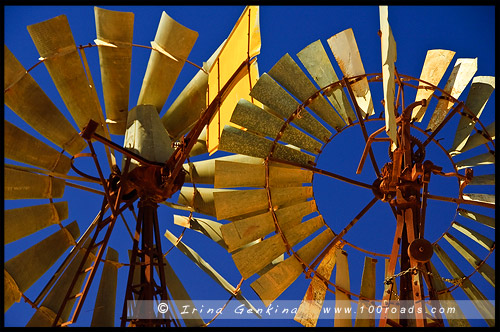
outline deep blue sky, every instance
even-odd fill
[[[401,73],[418,78],[428,49],[452,49],[456,54],[439,86],[443,88],[457,58],[478,58],[477,76],[495,76],[495,6],[394,6],[389,8],[389,20],[397,45],[397,69]],[[262,44],[258,62],[260,74],[266,72],[287,52],[299,63],[295,55],[312,42],[321,39],[339,78],[342,74],[325,40],[349,27],[353,29],[366,73],[381,72],[380,39],[377,34],[379,27],[379,10],[377,6],[261,6],[260,11],[260,24]],[[135,12],[134,43],[149,46],[155,35],[162,10],[182,24],[200,33],[189,58],[191,62],[201,65],[229,34],[235,22],[244,10],[244,6],[101,6],[107,9]],[[63,14],[67,15],[77,46],[92,43],[95,38],[94,8],[90,6],[9,6],[5,8],[5,43],[26,69],[36,63],[39,56],[25,26]],[[314,190],[319,209],[329,226],[337,233],[374,197],[369,190],[350,186],[335,180],[317,175],[314,182]],[[346,240],[366,249],[386,254],[390,253],[395,225],[394,218],[387,205],[380,202],[346,235]],[[344,132],[329,144],[319,161],[318,167],[353,177],[364,146],[363,139],[358,126]],[[226,300],[229,295],[175,248],[167,257],[193,298]],[[182,240],[197,251],[233,285],[239,284],[240,276],[229,254],[197,233],[187,230]],[[77,219],[82,234],[100,209],[101,196],[66,187],[64,198],[70,205],[70,215],[63,225]],[[432,243],[447,229],[454,217],[456,205],[431,201],[428,208],[426,232],[427,237]],[[134,48],[133,53],[130,95],[130,108],[135,106],[150,52],[140,48]],[[4,247],[6,261],[57,230],[57,226],[53,226]],[[42,64],[30,73],[62,112],[68,113],[44,66]],[[5,314],[5,326],[24,326],[35,311],[22,300]],[[348,247],[352,291],[359,294],[364,255]],[[126,251],[132,244],[128,234],[120,220],[115,229],[109,245],[119,251],[121,262],[126,262]],[[162,112],[161,117],[177,95],[198,70],[186,63]],[[160,205],[159,214],[161,235],[167,228],[177,236],[183,229],[173,224],[172,213],[185,214]],[[74,326],[85,326],[90,323],[94,299],[99,279],[98,274],[78,321]],[[447,179],[430,185],[431,194],[458,197],[456,181]],[[97,48],[90,48],[86,53],[99,96],[103,105]],[[301,300],[309,283],[302,275],[279,299]],[[218,319],[211,326],[236,325],[277,325],[298,326],[295,321],[256,321],[234,322]],[[26,294],[32,301],[60,264],[60,259]],[[458,121],[457,117],[438,136],[446,149],[451,146]],[[121,313],[124,285],[127,275],[126,267],[119,270],[116,323]],[[467,275],[473,270],[444,240],[438,243],[452,256]],[[452,166],[440,150],[430,146],[427,153],[447,171]],[[472,279],[489,299],[494,299],[494,289],[477,273]],[[487,125],[494,121],[494,94],[490,99],[481,117],[483,124]],[[35,132],[6,107],[5,118],[35,136]],[[255,276],[243,284],[243,294],[261,308],[262,304],[250,287]],[[386,142],[374,147],[380,168],[388,160]],[[456,231],[456,237],[471,247],[480,257],[484,257],[487,252]],[[376,115],[383,110],[381,103],[381,83],[372,92]],[[494,238],[492,230],[459,217],[458,221]],[[363,172],[357,179],[371,183],[375,178],[368,159]],[[10,201],[5,203],[5,209],[47,202]],[[380,258],[377,265],[377,284],[382,285],[384,261]],[[494,166],[482,166],[475,169],[475,174],[490,174],[494,172]],[[470,187],[469,192],[493,193],[494,188]],[[432,260],[443,276],[450,277],[436,256]],[[458,289],[454,294],[457,299],[467,299],[462,291]],[[332,326],[331,320],[320,320],[317,326]],[[162,248],[170,248],[170,243],[163,237]],[[373,131],[381,127],[382,121],[368,128]],[[478,147],[473,154],[485,153],[484,147]],[[122,137],[114,136],[116,143],[123,144]],[[492,211],[477,209],[482,213],[492,215]],[[459,99],[465,101],[468,88]],[[488,262],[494,267],[494,253]],[[485,321],[476,321],[472,323],[483,326]],[[126,219],[133,228],[130,214]],[[333,294],[327,293],[327,299],[334,299]],[[377,298],[381,297],[381,287],[377,291]],[[97,174],[90,166],[87,172]],[[431,117],[428,110],[425,122]],[[102,164],[107,164],[102,153]]]

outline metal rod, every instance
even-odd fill
[[[428,194],[425,196],[429,199],[451,202],[458,204],[464,204],[480,206],[493,209],[495,208],[495,204],[483,202],[467,200],[457,198],[453,198],[435,195]]]

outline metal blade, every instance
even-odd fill
[[[474,176],[468,185],[495,185],[495,174],[485,174],[487,175],[482,175]]]
[[[288,119],[291,114],[296,111],[299,103],[274,80],[268,74],[264,73],[259,79],[251,91],[250,95],[270,108],[275,114],[283,119]],[[332,133],[327,129],[316,119],[304,109],[300,113],[300,118],[296,117],[292,122],[310,134],[324,142],[328,140]]]
[[[75,43],[69,24],[65,15],[62,15],[27,27],[33,41],[38,51],[42,57],[46,59],[44,63],[54,83],[66,106],[80,130],[84,128],[91,119],[100,124],[97,128],[97,134],[104,134],[102,118],[99,102],[95,97],[93,93],[90,85]]]
[[[337,76],[325,50],[320,40],[317,40],[306,47],[297,54],[298,57],[304,66],[320,88],[326,87],[326,86],[339,81]],[[336,87],[329,94],[325,94],[344,121],[349,124],[355,121],[356,117],[352,108],[346,95],[341,87]]]
[[[457,210],[459,214],[460,215],[466,218],[473,220],[491,228],[495,229],[495,219],[491,217],[480,214],[476,212],[469,211],[461,208],[458,208]]]
[[[199,155],[206,153],[208,153],[207,144],[207,130],[205,126],[189,154],[190,158],[191,157]]]
[[[458,170],[470,167],[473,167],[483,165],[494,164],[495,162],[495,158],[494,153],[490,153],[488,152],[483,154],[471,157],[458,162],[456,164]]]
[[[452,72],[443,90],[448,93],[457,100],[475,74],[477,70],[477,58],[471,59],[459,58],[456,62]],[[427,130],[434,131],[444,119],[454,103],[455,102],[444,99],[439,99],[438,103],[427,127]]]
[[[137,103],[137,105],[154,105],[158,113],[160,113],[189,54],[198,36],[197,32],[189,29],[174,20],[163,11],[158,27],[154,41],[148,64]]]
[[[377,260],[371,257],[365,256],[364,266],[361,284],[360,296],[371,299],[375,299],[376,283],[376,266]],[[375,327],[375,312],[371,313],[369,312],[370,302],[360,299],[358,303],[358,308],[355,321],[355,327]],[[365,310],[360,310],[361,306],[364,306]]]
[[[350,312],[351,305],[349,296],[336,288],[335,299],[336,302],[335,305],[336,308],[341,308],[339,313],[336,310],[334,317],[334,327],[352,327],[352,315]],[[347,252],[341,249],[336,249],[336,259],[337,263],[335,284],[345,290],[350,291],[350,280],[348,264],[347,257]],[[346,313],[347,310],[350,313]]]
[[[478,202],[482,202],[486,203],[495,204],[495,195],[491,194],[470,193],[469,193],[465,193],[467,194],[463,194],[463,199],[466,200],[474,201]]]
[[[47,176],[35,174],[28,172],[12,169],[5,166],[4,173],[4,199],[10,200],[19,199],[51,198],[61,198],[64,192],[65,182],[64,180]]]
[[[302,102],[304,102],[316,93],[317,89],[287,52],[269,71],[270,76],[293,95]],[[320,96],[307,106],[311,109],[311,110],[327,123],[338,131],[345,125],[345,123],[326,100]]]
[[[485,127],[487,134],[485,132],[481,131],[477,132],[469,137],[466,144],[463,147],[460,152],[461,153],[467,151],[483,144],[489,143],[490,141],[490,137],[493,141],[495,138],[495,122],[492,123]]]
[[[126,132],[127,116],[129,108],[129,90],[130,82],[134,18],[134,14],[130,12],[121,12],[103,9],[94,6],[97,42],[99,52],[101,75],[105,108],[107,118],[106,120],[111,134],[122,135]]]
[[[216,215],[214,201],[214,192],[229,191],[229,189],[196,188],[194,191],[194,187],[189,187],[183,186],[180,191],[178,199],[178,204],[185,205],[193,208],[197,212],[207,215],[215,217]]]
[[[194,230],[206,236],[211,239],[222,247],[227,250],[228,248],[223,239],[221,231],[221,227],[223,224],[208,219],[198,218],[192,218],[178,215],[174,215],[174,224]]]
[[[12,124],[6,120],[4,122],[4,148],[5,157],[17,161],[59,173],[66,174],[69,170],[71,166],[71,160],[66,156]]]
[[[80,136],[70,123],[47,96],[31,76],[4,44],[4,82],[6,90],[4,94],[4,101],[7,106],[39,133],[58,146],[64,149],[72,155],[79,153],[86,147],[86,143]]]
[[[491,76],[475,76],[473,79],[465,105],[477,118],[479,118],[490,96],[495,88],[495,78]],[[449,151],[452,156],[459,153],[466,143],[471,133],[476,122],[463,114],[459,122],[453,144]]]
[[[327,41],[332,51],[339,66],[345,77],[351,77],[365,74],[365,72],[357,44],[354,35],[353,30],[349,28],[329,38]],[[357,103],[361,110],[363,116],[374,114],[374,109],[371,94],[369,87],[368,81],[366,77],[350,85],[351,86]]]
[[[489,251],[494,245],[494,241],[483,235],[473,230],[468,227],[464,226],[459,223],[455,221],[454,223],[453,221],[452,227],[459,231]]]

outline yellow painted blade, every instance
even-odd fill
[[[153,44],[153,49],[151,52],[145,75],[137,103],[139,105],[154,105],[158,113],[160,113],[168,97],[181,70],[191,51],[198,36],[197,32],[189,29],[174,20],[163,11]]]
[[[7,121],[6,119],[4,122],[4,153],[6,158],[42,168],[59,173],[66,174],[69,170],[71,166],[71,162],[69,158],[61,153]]]
[[[183,216],[178,215],[174,215],[174,224],[194,230],[206,236],[218,244],[222,247],[227,250],[228,248],[223,239],[221,231],[222,224],[208,219]]]
[[[44,63],[54,83],[66,106],[80,130],[84,128],[91,119],[100,124],[97,129],[97,133],[102,135],[104,131],[101,112],[99,102],[95,97],[89,82],[80,57],[67,19],[65,15],[62,15],[27,27],[33,41],[41,57],[46,58]]]
[[[349,28],[333,36],[327,40],[337,62],[345,77],[351,77],[365,74],[365,72],[357,44],[352,29]],[[365,77],[359,81],[351,84],[352,89],[357,103],[360,108],[363,117],[374,114],[374,109],[371,94],[369,87],[368,81]]]
[[[132,46],[133,38],[134,14],[130,12],[120,12],[94,7],[96,30],[96,44],[98,45],[103,92],[106,116],[106,120],[111,134],[122,135],[125,133],[129,106],[129,91],[131,72]]]
[[[194,145],[190,152],[189,156],[191,157],[199,155],[206,153],[208,153],[207,144],[207,133],[206,126],[205,126],[198,138],[196,143]]]
[[[489,251],[493,246],[494,245],[494,241],[474,230],[455,221],[454,223],[453,221],[452,227],[459,231],[484,248]]]
[[[65,200],[64,202],[59,202],[4,210],[4,237],[5,245],[34,233],[49,226],[60,223],[62,221],[68,218],[68,204]]]
[[[459,214],[460,215],[471,220],[473,220],[491,228],[495,229],[495,219],[491,217],[480,214],[476,212],[469,211],[461,208],[458,208],[457,210]]]
[[[215,217],[216,215],[214,201],[214,192],[229,191],[229,189],[198,188],[196,188],[196,192],[193,187],[182,186],[178,199],[178,204],[185,205],[190,207],[194,209],[194,211],[207,215]]]
[[[458,99],[465,88],[472,79],[477,70],[477,58],[471,59],[459,58],[456,62],[452,72],[443,90],[448,93],[454,98]],[[427,127],[427,130],[434,131],[444,119],[454,103],[455,102],[444,99],[439,99],[438,103],[431,118]]]
[[[381,45],[382,55],[382,73],[384,97],[385,128],[387,134],[391,139],[395,148],[397,145],[397,131],[395,109],[395,62],[397,58],[396,42],[395,41],[388,20],[388,10],[387,6],[379,6],[380,16]]]
[[[117,251],[110,247],[108,247],[104,263],[96,298],[90,327],[113,327],[115,320],[116,292],[117,290],[117,278],[119,265],[119,256]]]
[[[485,106],[495,87],[495,78],[491,76],[475,76],[473,79],[465,104],[466,107],[478,118],[480,117]],[[467,141],[475,125],[476,121],[464,115],[462,115],[459,122],[453,144],[449,151],[452,156],[460,153]]]
[[[53,198],[60,198],[63,196],[65,185],[65,180],[60,179],[9,168],[7,164],[4,170],[4,199],[10,200],[19,199]]]
[[[297,54],[298,57],[304,66],[320,88],[326,87],[328,85],[339,81],[338,77],[320,40],[317,40],[306,47]],[[341,86],[330,91],[332,92],[325,94],[344,121],[346,123],[352,123],[356,118],[348,99]]]
[[[428,50],[424,62],[420,76],[420,80],[424,81],[437,86],[442,78],[456,52],[452,51],[439,49]],[[415,101],[426,100],[427,102],[426,106],[418,106],[413,109],[411,118],[416,121],[421,122],[425,114],[429,102],[434,90],[425,88],[430,86],[420,81],[416,96]]]
[[[7,106],[38,132],[43,136],[72,155],[74,155],[82,151],[86,146],[84,141],[70,123],[57,108],[31,76],[4,44],[4,82],[5,86],[4,101]]]
[[[365,258],[363,271],[361,285],[360,296],[370,299],[375,299],[376,293],[376,266],[377,260],[371,257],[366,256]],[[356,312],[355,327],[375,327],[375,312],[370,313],[369,309],[371,305],[369,301],[365,300],[359,300],[358,304],[358,308]],[[359,309],[364,305],[364,310]]]
[[[335,298],[335,307],[341,309],[337,312],[336,310],[334,317],[334,327],[352,327],[352,315],[350,311],[351,306],[350,301],[350,296],[346,294],[337,288],[336,287]],[[336,249],[336,260],[337,264],[336,271],[335,284],[345,290],[350,292],[350,280],[348,263],[347,258],[347,252],[341,249]]]

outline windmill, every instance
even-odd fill
[[[98,118],[83,124],[81,135],[91,150],[96,141],[126,156],[119,170],[108,179],[93,179],[109,186],[104,192],[120,198],[106,197],[102,204],[122,201],[125,207],[144,187],[155,189],[145,195],[160,201],[179,189],[178,206],[190,207],[192,211],[216,218],[217,222],[209,219],[174,216],[174,223],[202,232],[226,247],[244,280],[260,274],[250,285],[266,306],[272,303],[302,274],[311,280],[295,320],[304,325],[315,325],[327,291],[334,292],[339,305],[349,307],[352,300],[360,305],[375,301],[375,290],[380,288],[381,282],[375,283],[376,256],[386,257],[388,268],[382,301],[397,297],[421,305],[425,290],[430,301],[454,299],[447,290],[461,288],[473,299],[487,299],[441,248],[437,241],[431,244],[424,236],[426,207],[435,200],[457,205],[457,218],[438,241],[446,240],[494,287],[494,272],[486,260],[494,250],[494,242],[458,219],[465,218],[493,227],[491,195],[468,193],[469,186],[494,184],[493,175],[474,176],[471,167],[494,162],[494,125],[483,125],[479,118],[486,102],[494,87],[494,78],[474,77],[474,60],[458,59],[444,89],[437,87],[454,55],[451,51],[429,50],[419,79],[396,72],[394,64],[396,60],[395,40],[388,24],[387,8],[380,7],[380,32],[382,55],[382,73],[365,74],[353,32],[348,28],[329,39],[328,44],[343,74],[342,80],[335,72],[321,41],[312,43],[297,54],[298,62],[286,53],[271,69],[252,84],[248,97],[228,102],[229,110],[218,113],[216,122],[208,123],[212,116],[205,110],[208,119],[198,121],[173,154],[165,141],[178,139],[186,133],[162,121],[170,136],[162,136],[162,130],[150,128],[153,143],[161,140],[157,151],[149,151],[150,143],[142,144],[133,134],[141,129],[137,122],[155,124],[155,112],[139,106],[129,112],[125,142],[134,142],[137,154],[112,144]],[[325,222],[313,191],[313,179],[327,176],[372,192],[372,200],[337,233]],[[345,240],[345,236],[374,204],[389,206],[397,228],[390,256],[366,251]],[[371,163],[376,174],[369,183],[348,177],[318,167],[318,157],[344,133],[350,133],[353,128],[362,134],[363,142],[356,173],[362,174],[366,163]],[[166,155],[186,157],[196,140],[207,123],[207,152],[219,149],[233,155],[186,163],[183,168],[187,174],[184,179],[161,172]],[[453,145],[444,149],[453,167],[451,172],[443,171],[440,164],[429,159],[431,146],[441,147],[436,135],[454,119],[460,118]],[[159,230],[142,228],[142,235],[151,234],[150,241],[143,241],[142,256],[143,278],[153,271],[154,262],[161,268],[158,234]],[[366,253],[361,287],[358,295],[350,291],[347,248]],[[379,325],[442,325],[441,317],[420,315],[415,317],[380,316]],[[436,177],[456,178],[456,196],[444,197],[430,194],[429,188]],[[60,254],[69,246],[77,244],[79,230],[74,223],[63,228],[54,243],[66,243]],[[462,233],[489,251],[487,255],[479,256],[451,234],[452,229]],[[122,50],[117,44],[131,42],[100,36],[99,51]],[[150,63],[161,54],[161,58],[179,58],[155,40]],[[152,171],[157,169],[169,184],[159,189],[147,182]],[[165,236],[182,251],[196,258],[189,247],[167,229]],[[110,274],[116,273],[116,255],[109,248],[103,267]],[[154,207],[146,205],[139,209],[138,221],[154,220]],[[77,255],[97,255],[89,250],[73,250],[81,264],[73,269],[88,269],[90,264]],[[486,149],[481,154],[456,163],[453,158],[476,148]],[[49,157],[45,164],[34,164],[43,168],[66,163],[66,169],[72,160]],[[374,313],[358,314],[355,325],[374,324]],[[118,214],[114,210],[103,224],[103,211],[93,224],[101,223],[110,229]],[[378,168],[375,153],[377,146],[384,145],[385,166]],[[490,325],[492,308],[488,301],[483,301],[484,307],[477,308]],[[55,194],[65,184],[50,176],[45,182]],[[50,211],[58,216],[64,215],[64,205],[50,202]],[[337,316],[334,320],[335,327],[352,324],[350,317]],[[447,269],[439,272],[428,260],[437,256]],[[110,132],[124,122],[107,114]],[[459,102],[460,92],[473,80],[466,102]],[[132,181],[125,176],[137,161],[144,171],[135,171]],[[67,291],[67,302],[84,297],[78,293]],[[384,101],[381,114],[374,104],[375,95]],[[448,319],[449,324],[467,324],[466,318]],[[18,151],[9,151],[12,160],[27,155]],[[9,137],[18,138],[23,134],[11,127]],[[248,56],[231,71],[230,79],[244,61],[250,64]],[[53,316],[71,313],[63,306]],[[19,286],[21,280],[7,279],[13,287]],[[448,270],[453,279],[438,277]],[[6,272],[18,264],[6,262]],[[102,281],[114,279],[103,271]],[[139,245],[136,238],[130,263]],[[336,264],[335,281],[329,281]],[[134,278],[134,269],[130,268],[129,281]],[[141,222],[137,222],[137,234],[141,231]],[[194,78],[190,87],[200,84]],[[41,162],[22,159],[25,163]],[[178,188],[184,182],[193,184]],[[82,141],[73,133],[74,141]],[[102,55],[103,61],[112,54]],[[80,237],[79,245],[86,247]],[[176,104],[181,109],[183,100]],[[417,92],[410,98],[412,89]],[[118,210],[118,205],[108,208]]]

